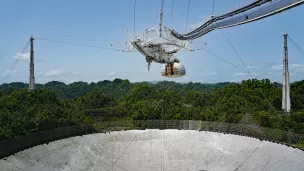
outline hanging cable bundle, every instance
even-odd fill
[[[212,13],[212,18],[214,14],[215,3],[215,0],[213,0],[213,4]]]
[[[176,38],[182,40],[192,40],[200,37],[216,29],[220,29],[230,27],[236,26],[259,20],[289,9],[295,7],[304,3],[304,0],[279,0],[275,1],[269,0],[256,0],[248,5],[219,16],[213,17],[209,20],[196,29],[190,32],[184,34],[180,34],[174,30],[171,30],[171,34]],[[252,10],[256,8],[258,10]]]
[[[133,26],[134,34],[134,38],[136,35],[135,31],[136,17],[136,0],[134,0],[134,4],[133,13],[134,14],[133,17],[134,24]]]
[[[186,28],[186,33],[188,29],[188,19],[190,6],[190,0],[188,0],[188,8],[187,15]]]

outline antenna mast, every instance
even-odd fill
[[[35,89],[35,84],[34,69],[34,53],[33,46],[34,40],[33,36],[31,36],[30,41],[30,61],[29,68],[30,66],[29,72],[30,70],[29,83],[29,89],[30,91]]]
[[[283,109],[285,113],[289,113],[290,111],[291,106],[290,101],[290,90],[289,79],[288,62],[288,53],[287,40],[288,34],[284,34],[284,52],[283,69],[283,79],[282,96],[282,109]]]
[[[128,47],[128,30],[125,30],[125,46],[126,46],[125,48],[127,51]]]
[[[164,0],[162,0],[161,7],[159,11],[160,12],[159,23],[159,34],[161,38],[162,36],[162,26],[163,18],[163,14]]]

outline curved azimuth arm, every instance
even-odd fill
[[[297,6],[304,4],[304,0],[257,0],[248,5],[223,15],[213,17],[193,31],[183,34],[179,33],[172,29],[171,32],[172,36],[180,40],[191,40],[196,39],[216,29],[221,29],[225,28],[232,27],[252,22],[274,15],[283,11],[288,10]]]

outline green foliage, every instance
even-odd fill
[[[132,105],[132,108],[130,112],[132,118],[136,120],[146,120],[151,118],[156,119],[160,119],[162,118],[161,113],[162,113],[160,105],[160,102],[159,102],[155,100],[141,100],[143,101],[139,101]]]
[[[105,125],[101,123],[93,123],[93,128],[97,131],[99,132],[104,130],[105,129]]]
[[[43,88],[51,90],[55,92],[57,96],[61,99],[75,99],[80,97],[90,92],[95,90],[100,91],[104,93],[104,95],[110,96],[116,99],[122,98],[128,94],[132,88],[138,85],[149,85],[154,87],[158,89],[166,89],[171,88],[169,89],[183,95],[187,91],[192,90],[209,92],[229,85],[234,84],[228,82],[224,83],[210,84],[192,83],[192,82],[184,84],[166,81],[157,82],[156,84],[148,83],[150,82],[131,83],[127,80],[118,79],[118,78],[111,81],[107,80],[96,82],[98,83],[75,82],[70,84],[66,84],[62,82],[56,81],[52,81],[45,84],[35,84],[36,89],[40,89]],[[2,90],[7,94],[11,93],[15,89],[19,90],[20,89],[28,88],[28,84],[20,82],[12,82],[14,83],[0,85],[0,90]]]
[[[158,97],[157,96],[156,88],[150,85],[146,85],[144,84],[142,85],[138,85],[132,88],[130,92],[126,97],[125,100],[132,104],[142,100],[150,100]]]
[[[92,119],[88,118],[79,111],[71,103],[59,100],[54,92],[44,89],[40,89],[36,91],[29,92],[25,88],[20,90],[16,90],[12,92],[8,95],[3,96],[0,100],[0,139],[11,138],[30,133],[31,132],[39,130],[52,128],[69,125],[79,124],[92,123]]]
[[[103,94],[101,91],[97,91],[95,90],[83,96],[78,99],[78,104],[81,110],[84,109],[92,109],[105,107],[112,106],[116,105],[116,101],[113,98]]]
[[[284,115],[281,111],[281,101],[282,93],[280,84],[271,82],[267,79],[259,80],[255,79],[245,80],[240,83],[229,83],[207,84],[196,83],[190,82],[185,84],[177,83],[170,81],[164,81],[153,84],[148,82],[134,83],[130,83],[128,80],[116,79],[112,81],[106,80],[95,83],[76,82],[71,84],[65,84],[61,82],[55,81],[44,84],[36,84],[37,90],[32,92],[25,90],[29,85],[22,83],[16,83],[4,84],[0,86],[0,133],[1,139],[14,137],[34,131],[67,125],[96,123],[94,127],[101,129],[116,125],[123,124],[127,127],[132,127],[132,120],[167,119],[218,121],[234,123],[244,123],[296,132],[304,134],[304,81],[302,81],[291,84],[291,101],[293,110],[290,115]],[[101,122],[102,125],[97,124],[96,121]]]
[[[184,108],[180,108],[179,112],[178,113],[180,117],[177,119],[186,120],[202,120],[202,116],[200,114],[201,112],[199,108],[193,107],[186,107]]]
[[[261,126],[266,127],[271,127],[271,122],[270,117],[265,111],[261,111],[260,114]]]
[[[105,128],[112,127],[121,127],[119,128],[123,127],[125,129],[130,129],[134,128],[133,119],[131,118],[117,118],[113,117],[115,118],[111,118],[107,121],[102,122]]]

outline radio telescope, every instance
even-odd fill
[[[176,38],[172,35],[171,30],[163,25],[162,22],[163,12],[162,8],[158,11],[160,12],[159,23],[158,25],[144,31],[144,33],[138,35],[133,38],[128,42],[126,42],[126,49],[123,51],[127,52],[136,50],[146,57],[146,61],[148,64],[148,71],[152,62],[164,64],[163,68],[160,75],[167,77],[172,78],[180,77],[185,75],[185,70],[184,66],[180,62],[180,61],[174,54],[183,49],[186,50],[191,51],[189,46],[191,42],[188,40],[180,40]]]

